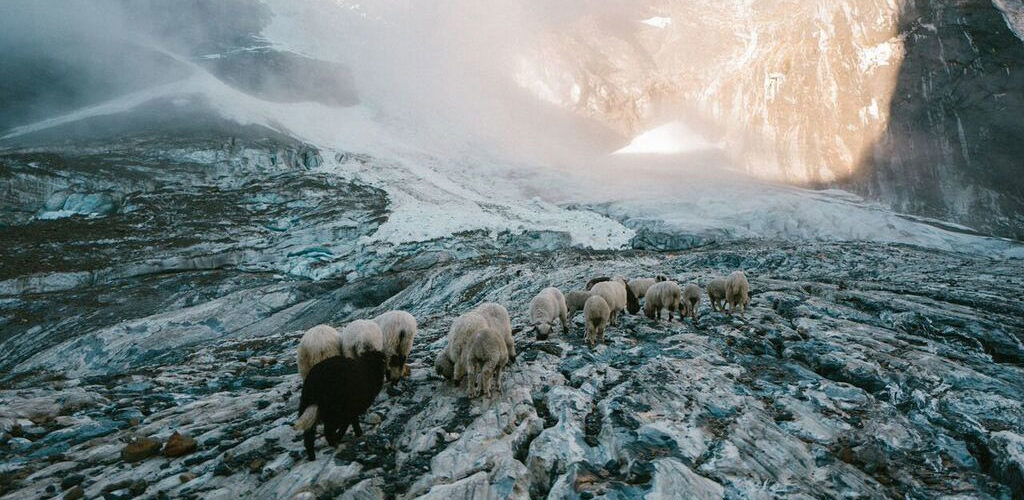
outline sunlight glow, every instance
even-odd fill
[[[647,131],[635,137],[627,146],[617,150],[612,154],[677,154],[687,152],[712,149],[714,147],[698,134],[694,132],[680,121],[673,121]]]

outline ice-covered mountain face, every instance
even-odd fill
[[[615,9],[596,9],[552,29],[521,56],[516,80],[541,98],[614,127],[630,138],[677,120],[687,124],[697,138],[719,146],[746,171],[757,176],[799,185],[839,187],[861,193],[902,211],[960,222],[990,233],[1020,238],[1024,233],[1021,215],[1024,204],[1024,183],[1019,179],[1024,129],[1019,117],[1024,107],[1020,2],[1012,1],[968,0],[955,1],[724,1],[691,0],[672,2],[637,2]]]
[[[528,19],[530,42],[555,23],[569,25],[600,1],[550,10],[547,2],[506,4],[495,19],[493,3],[221,1],[65,2],[56,12],[39,2],[6,6],[0,28],[0,63],[15,70],[0,86],[0,498],[27,498],[575,498],[940,497],[1015,498],[1024,490],[1024,295],[1024,246],[939,220],[906,216],[839,190],[815,191],[753,179],[744,172],[722,168],[730,160],[695,123],[673,122],[630,144],[626,130],[546,104],[491,62],[515,61],[510,27]],[[383,392],[363,420],[364,434],[330,450],[320,438],[317,461],[307,461],[292,427],[300,385],[295,362],[298,338],[319,322],[338,326],[391,309],[408,310],[420,321],[407,379]],[[652,276],[659,273],[702,285],[737,268],[747,271],[752,287],[750,310],[742,318],[711,311],[705,299],[698,321],[656,322],[630,315],[608,331],[607,344],[591,351],[581,337],[582,317],[573,318],[571,333],[540,342],[529,333],[527,307],[533,295],[548,285],[571,291],[597,275]],[[455,317],[488,300],[503,303],[511,313],[519,359],[505,370],[504,393],[489,400],[472,400],[434,374],[432,364]],[[195,445],[145,456],[138,437]],[[668,29],[677,22],[670,16],[646,16],[644,27]],[[468,60],[487,66],[482,75],[457,72]]]

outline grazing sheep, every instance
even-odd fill
[[[567,293],[565,297],[567,308],[567,318],[571,320],[577,312],[582,311],[586,301],[588,299],[593,295],[591,291],[575,290]]]
[[[603,343],[605,329],[608,324],[611,310],[607,302],[600,295],[595,295],[586,300],[584,307],[584,316],[586,328],[585,332],[588,345],[592,347],[597,343]]]
[[[403,376],[407,360],[412,348],[413,340],[418,328],[417,321],[412,315],[405,311],[393,310],[379,315],[373,320],[379,327],[383,335],[383,351],[387,360],[387,377],[389,381],[396,382]]]
[[[679,319],[682,321],[683,317],[689,315],[695,323],[697,320],[697,311],[702,293],[700,288],[696,284],[690,283],[685,286],[682,294],[683,310]]]
[[[465,373],[465,367],[462,362],[464,349],[476,332],[481,331],[490,327],[487,319],[475,310],[459,316],[451,325],[447,339],[448,343],[443,352],[447,358],[447,362],[435,361],[435,367],[440,372],[450,366],[451,372],[450,380],[457,385],[462,381]]]
[[[619,276],[613,277],[600,277],[592,279],[588,282],[586,288],[588,291],[592,291],[594,286],[600,283],[612,281],[617,281],[622,283],[625,289],[626,297],[625,309],[631,314],[635,314],[639,312],[641,308],[638,298],[633,291],[628,285],[628,281],[625,277]]]
[[[449,357],[447,347],[439,352],[435,360],[435,370],[437,374],[448,380],[452,379],[454,375],[454,365]]]
[[[470,397],[476,397],[482,393],[488,398],[491,394],[490,388],[492,377],[495,382],[499,393],[502,393],[501,377],[502,369],[508,361],[508,355],[506,346],[501,334],[492,328],[487,328],[475,332],[463,349],[461,365],[465,367],[465,374],[467,378],[467,392]]]
[[[629,280],[628,285],[637,298],[644,298],[650,286],[657,282],[654,278],[636,278]]]
[[[719,311],[724,309],[724,303],[726,296],[726,281],[721,278],[712,279],[707,286],[707,294],[712,306],[713,311]]]
[[[546,340],[554,326],[556,320],[560,321],[563,333],[568,333],[567,316],[567,308],[566,301],[561,291],[553,287],[547,287],[540,292],[531,300],[529,309],[530,323],[536,334],[537,340]]]
[[[732,314],[736,309],[738,305],[741,309],[740,314],[744,313],[749,302],[749,284],[743,272],[741,271],[735,271],[729,275],[726,281],[726,300],[729,305],[729,313]]]
[[[379,352],[383,352],[383,335],[380,327],[373,321],[360,319],[349,323],[341,332],[341,348],[343,357],[354,358],[362,354],[373,351]]]
[[[299,417],[293,427],[302,432],[307,456],[310,460],[315,460],[314,446],[317,423],[323,422],[325,438],[331,446],[336,446],[350,425],[357,436],[363,435],[358,419],[371,405],[382,388],[386,366],[384,353],[370,350],[353,358],[330,357],[313,366],[303,384],[299,407]]]
[[[627,307],[627,287],[620,281],[608,281],[598,283],[593,287],[592,292],[596,295],[601,296],[606,302],[609,307],[610,313],[610,325],[618,325],[618,315]]]
[[[302,337],[298,350],[298,367],[301,378],[305,379],[311,368],[322,360],[341,354],[341,336],[337,330],[327,325],[321,324],[307,330]]]
[[[645,300],[644,311],[648,318],[654,319],[660,321],[660,315],[663,308],[668,309],[668,320],[671,321],[673,310],[680,312],[680,320],[682,320],[682,313],[680,310],[681,291],[677,283],[673,281],[664,281],[662,282],[657,282],[648,289]]]
[[[508,354],[508,358],[510,363],[514,362],[516,358],[516,352],[514,342],[512,335],[512,329],[509,315],[507,310],[504,306],[491,302],[479,305],[474,311],[483,316],[487,321],[489,326],[497,331],[502,336],[505,341]]]

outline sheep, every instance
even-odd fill
[[[488,398],[491,394],[490,388],[492,377],[496,384],[498,392],[502,392],[501,376],[503,368],[508,360],[507,348],[502,335],[493,328],[488,327],[474,333],[462,350],[462,357],[461,364],[464,368],[467,379],[467,390],[469,397],[476,397],[482,393]]]
[[[387,379],[392,382],[396,382],[403,376],[407,360],[412,348],[413,340],[418,328],[415,317],[404,311],[394,310],[380,314],[373,320],[379,327],[383,335],[383,351],[387,360]]]
[[[610,308],[607,302],[599,295],[595,295],[588,298],[584,306],[585,332],[588,345],[592,347],[595,343],[603,343],[605,329],[609,321],[610,313]]]
[[[323,421],[325,437],[331,446],[336,446],[351,425],[356,436],[363,435],[358,419],[372,404],[382,387],[386,368],[385,354],[378,351],[367,351],[350,358],[336,356],[325,359],[311,368],[303,384],[299,406],[299,417],[293,427],[302,432],[306,453],[309,460],[315,460],[314,444],[317,424]]]
[[[657,282],[655,278],[636,278],[629,280],[628,285],[638,299],[645,297],[647,291],[650,286]]]
[[[447,339],[447,345],[435,363],[435,368],[439,373],[452,381],[456,386],[460,383],[465,373],[465,367],[462,363],[463,351],[466,345],[476,332],[489,328],[488,319],[475,310],[459,316],[451,325]]]
[[[702,293],[700,288],[696,284],[690,283],[685,286],[682,294],[683,310],[679,319],[682,321],[683,317],[689,315],[695,323],[697,320],[697,311]]]
[[[300,376],[304,380],[312,367],[321,361],[330,357],[341,355],[341,336],[337,330],[327,325],[321,324],[307,330],[301,339],[298,349],[298,368]]]
[[[726,283],[726,300],[729,305],[729,313],[732,314],[736,309],[738,305],[741,309],[740,314],[745,312],[749,299],[749,284],[743,271],[735,271],[728,276]]]
[[[554,326],[556,320],[560,321],[563,333],[568,333],[567,316],[567,308],[566,301],[561,291],[554,287],[547,287],[540,292],[531,300],[529,308],[530,323],[536,334],[537,340],[546,340]]]
[[[435,360],[435,370],[437,374],[448,380],[452,379],[454,375],[454,365],[448,354],[447,347],[438,352],[438,354]]]
[[[625,289],[626,296],[625,309],[631,314],[636,314],[641,308],[637,297],[631,288],[629,287],[627,278],[620,276],[613,277],[600,277],[592,279],[587,283],[586,289],[592,291],[594,286],[600,283],[612,281],[613,282],[621,282]]]
[[[680,312],[680,320],[682,320],[682,312],[678,310],[680,309],[681,291],[677,283],[673,281],[664,281],[662,282],[657,282],[648,289],[645,300],[644,311],[648,318],[659,320],[662,308],[668,309],[668,320],[671,321],[673,309]]]
[[[719,278],[715,278],[710,281],[707,286],[707,294],[712,306],[713,311],[719,311],[724,309],[724,303],[726,296],[726,280]]]
[[[626,292],[627,286],[619,281],[598,282],[591,291],[596,295],[601,296],[606,302],[609,307],[610,313],[610,324],[614,325],[618,325],[618,314],[626,308],[627,302]]]
[[[591,291],[577,290],[573,290],[564,295],[567,307],[567,318],[571,320],[577,312],[582,311],[586,301],[593,295]]]
[[[373,321],[360,319],[349,323],[341,332],[341,349],[343,357],[354,358],[361,354],[372,351],[383,352],[383,335],[380,327]]]
[[[515,362],[516,356],[516,351],[512,334],[512,329],[509,315],[507,310],[504,306],[491,302],[479,305],[474,311],[484,317],[487,321],[490,327],[496,330],[504,339],[508,353],[509,364]]]

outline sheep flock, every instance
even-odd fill
[[[374,318],[354,320],[339,330],[327,325],[315,325],[302,336],[297,352],[299,374],[303,382],[298,418],[293,427],[302,432],[308,459],[315,460],[314,444],[317,426],[321,423],[328,445],[336,446],[350,426],[357,436],[362,434],[358,418],[368,411],[386,381],[395,384],[411,372],[406,362],[413,347],[418,325],[415,317],[404,311],[388,311]],[[553,287],[544,288],[535,296],[522,316],[537,341],[544,341],[560,327],[563,335],[572,335],[570,324],[575,313],[583,311],[585,328],[582,335],[591,348],[604,343],[605,328],[618,326],[621,314],[638,314],[641,309],[649,319],[660,323],[662,310],[667,311],[667,320],[671,322],[673,313],[683,322],[687,316],[696,323],[703,290],[695,283],[680,284],[663,275],[654,278],[596,277],[587,283],[585,289],[563,292]],[[444,346],[435,359],[435,372],[451,384],[465,388],[470,398],[492,396],[492,389],[501,394],[503,370],[517,359],[509,311],[502,304],[487,302],[453,319]],[[749,302],[750,285],[742,271],[735,271],[726,278],[709,280],[707,291],[712,310],[743,314]]]

